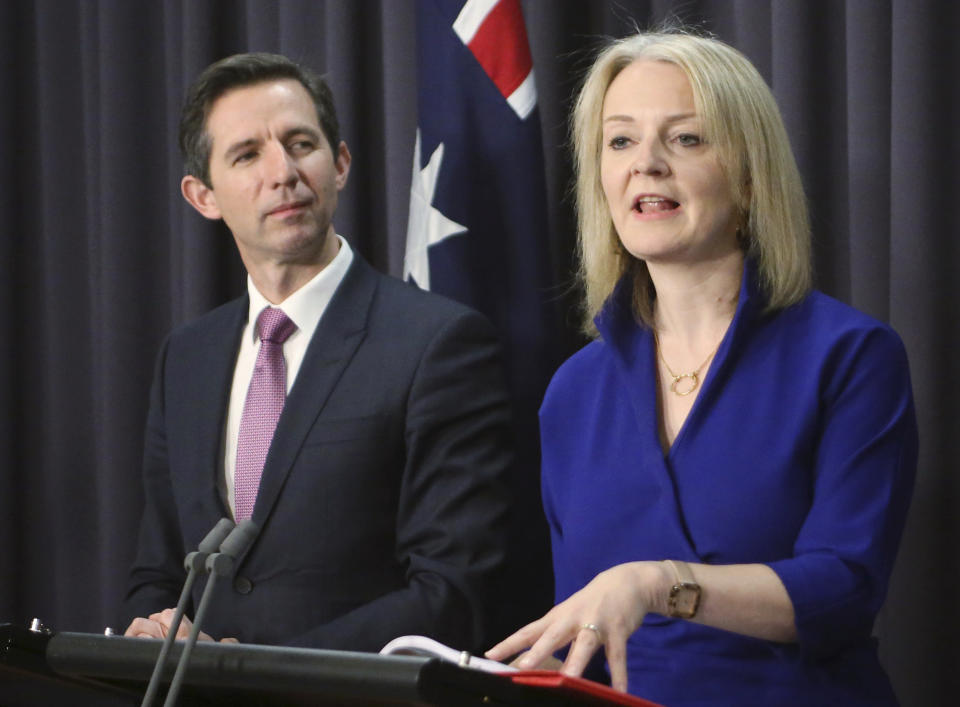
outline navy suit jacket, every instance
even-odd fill
[[[262,529],[251,549],[238,560],[233,577],[219,580],[202,628],[216,638],[232,636],[246,642],[376,651],[396,635],[419,633],[474,651],[493,638],[485,635],[487,589],[504,561],[504,520],[509,506],[503,479],[511,464],[509,403],[503,382],[498,342],[487,320],[461,305],[380,274],[356,256],[318,325],[286,403],[265,464],[252,518]],[[123,620],[175,606],[185,575],[181,562],[219,518],[229,515],[216,485],[222,470],[223,431],[236,354],[249,306],[245,295],[170,333],[158,358],[146,429],[144,468],[145,507]],[[198,582],[192,598],[195,606],[205,583]]]

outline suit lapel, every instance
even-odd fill
[[[377,284],[377,274],[355,253],[353,261],[316,328],[280,418],[265,462],[252,519],[262,528],[273,508],[307,435],[365,335],[368,315]]]
[[[217,478],[223,474],[222,460],[223,432],[239,341],[246,320],[249,307],[249,298],[245,295],[225,306],[222,316],[216,318],[202,329],[200,344],[197,348],[197,356],[190,367],[192,375],[191,396],[204,403],[191,406],[187,409],[184,422],[186,429],[197,430],[191,437],[197,444],[186,464],[193,466],[192,472],[185,475],[185,482],[199,485],[197,496],[201,500],[204,513],[209,516],[202,523],[203,527],[211,527],[219,518],[230,515],[218,489]]]

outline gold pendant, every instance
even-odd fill
[[[683,373],[673,376],[673,380],[670,386],[670,391],[679,396],[685,396],[690,394],[698,388],[699,384],[699,378],[697,372],[695,371],[690,373]],[[690,381],[685,386],[690,386],[680,390],[680,384],[683,379],[687,379]]]

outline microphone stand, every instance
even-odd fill
[[[200,543],[197,550],[188,554],[184,561],[184,567],[188,572],[171,624],[162,646],[140,707],[150,707],[158,691],[160,678],[168,655],[182,620],[191,591],[197,575],[205,570],[205,562],[209,555],[217,550],[234,527],[234,523],[227,518],[221,518]]]
[[[235,559],[245,552],[259,533],[259,528],[251,519],[246,519],[234,528],[220,546],[220,552],[211,554],[206,560],[205,568],[210,574],[195,615],[193,625],[180,657],[180,658],[163,707],[174,707],[183,681],[190,656],[199,636],[201,622],[211,598],[217,577],[227,577],[232,572]]]

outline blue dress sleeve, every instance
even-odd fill
[[[875,616],[882,604],[910,502],[918,452],[917,430],[906,354],[900,338],[889,328],[879,326],[849,331],[833,343],[823,367],[825,373],[821,395],[821,426],[813,476],[813,501],[795,543],[793,557],[768,563],[782,580],[793,603],[800,646],[806,654],[829,655],[870,634]]]

